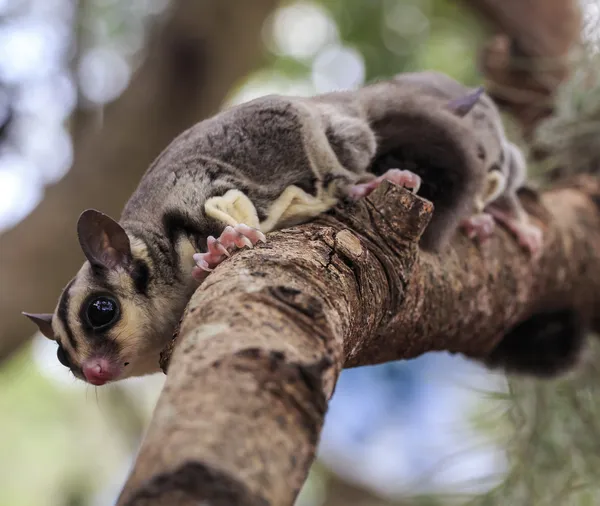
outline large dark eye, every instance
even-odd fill
[[[92,299],[89,303],[86,312],[86,316],[90,326],[96,329],[104,327],[114,322],[119,317],[119,308],[116,300],[107,296],[102,296]]]
[[[57,351],[57,357],[59,361],[62,365],[66,367],[70,367],[68,356],[60,344],[59,345]]]

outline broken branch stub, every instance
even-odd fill
[[[533,219],[546,231],[543,252],[538,261],[531,261],[508,233],[499,229],[491,240],[480,247],[459,233],[448,250],[439,255],[419,253],[418,240],[431,216],[432,204],[387,182],[371,196],[351,208],[340,207],[310,223],[270,234],[268,244],[235,254],[212,273],[194,295],[183,318],[171,360],[169,349],[163,355],[163,367],[169,366],[167,381],[132,473],[119,500],[119,505],[242,505],[291,506],[306,477],[316,449],[328,399],[332,394],[341,368],[413,357],[430,350],[446,350],[484,359],[494,349],[505,330],[538,308],[568,304],[585,315],[600,297],[600,217],[590,196],[591,186],[560,188],[524,202]]]

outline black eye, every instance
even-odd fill
[[[119,308],[117,302],[113,298],[105,296],[101,296],[93,299],[89,302],[86,312],[86,317],[91,327],[96,329],[104,327],[116,321],[119,315]]]
[[[57,351],[57,357],[59,361],[62,365],[66,367],[70,367],[70,365],[68,357],[61,345],[59,345]]]

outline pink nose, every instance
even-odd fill
[[[93,358],[86,361],[82,366],[83,373],[87,381],[92,384],[98,386],[103,385],[107,382],[115,379],[118,373],[117,369],[110,361],[105,358]]]

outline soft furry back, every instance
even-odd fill
[[[445,102],[427,97],[407,98],[392,111],[372,122],[374,130],[378,132],[380,141],[377,154],[371,170],[379,175],[391,168],[407,169],[416,173],[424,180],[419,194],[434,203],[435,208],[433,217],[422,238],[422,246],[427,249],[439,250],[447,243],[455,232],[461,219],[472,211],[473,199],[468,197],[478,194],[483,184],[485,175],[477,155],[477,143],[473,133],[463,120],[445,108]]]

